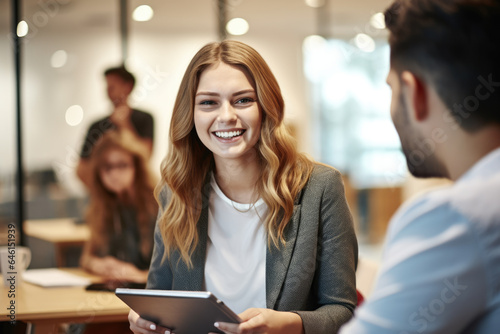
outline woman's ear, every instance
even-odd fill
[[[408,71],[404,71],[401,75],[401,87],[403,95],[406,100],[406,105],[409,107],[411,115],[416,121],[424,121],[429,116],[428,101],[427,88],[425,82],[418,77],[413,73]]]

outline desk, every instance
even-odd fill
[[[61,218],[59,219],[35,220],[28,220],[24,222],[24,230],[26,235],[53,243],[55,248],[56,264],[59,268],[65,266],[65,259],[64,252],[67,247],[79,246],[83,246],[86,241],[90,238],[90,230],[86,224],[75,224],[73,218]]]
[[[65,323],[79,323],[127,321],[129,307],[111,292],[86,291],[84,287],[71,287],[45,288],[25,282],[23,282],[16,290],[15,302],[16,308],[16,320],[34,324],[35,334],[55,334],[59,325]],[[10,301],[7,288],[2,285],[0,289],[1,296],[0,315],[2,321],[9,321],[7,308]],[[90,278],[93,283],[102,281],[99,277],[89,274],[78,268],[63,270],[82,276]]]

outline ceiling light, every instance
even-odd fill
[[[17,36],[19,37],[23,37],[27,35],[29,31],[29,28],[27,22],[23,20],[24,21],[20,21],[17,26]]]
[[[51,58],[51,66],[54,68],[60,68],[64,66],[67,62],[68,56],[67,52],[64,50],[59,50],[55,52],[54,52]]]
[[[373,15],[370,20],[370,23],[374,28],[379,29],[384,29],[386,28],[385,21],[385,15],[382,13],[380,12]]]
[[[135,21],[143,22],[145,21],[149,21],[153,17],[154,13],[153,9],[148,5],[141,5],[134,9],[132,16]]]
[[[324,37],[317,35],[311,35],[307,37],[306,37],[303,42],[303,52],[317,52],[321,50],[321,51],[326,47],[327,43],[326,39]]]
[[[249,25],[247,21],[245,19],[241,18],[233,18],[227,23],[226,28],[227,32],[232,35],[243,35],[247,33],[249,29]]]
[[[65,117],[66,123],[71,126],[76,126],[80,124],[83,119],[83,113],[84,115],[83,108],[79,105],[72,105],[66,110]]]
[[[325,0],[305,0],[306,5],[307,5],[314,8],[318,8],[324,6],[325,2]]]
[[[360,33],[355,36],[354,41],[355,45],[361,50],[368,53],[373,52],[375,49],[375,42],[371,36],[361,33]]]
[[[325,74],[329,73],[325,68],[325,64],[329,64],[330,61],[329,56],[329,52],[327,51],[328,45],[328,41],[321,36],[317,35],[312,35],[305,38],[302,45],[303,54],[306,59],[304,68],[304,72],[307,78],[312,82],[316,83],[323,82]]]

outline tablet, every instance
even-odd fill
[[[218,333],[223,333],[214,326],[215,322],[241,323],[241,319],[221,301],[210,292],[200,291],[153,290],[139,289],[117,288],[114,293],[137,313],[143,318],[170,329],[176,334],[196,334],[213,332]]]

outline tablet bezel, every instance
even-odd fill
[[[143,318],[170,329],[177,334],[193,334],[214,332],[217,333],[223,333],[213,325],[216,322],[225,322],[240,323],[241,319],[234,312],[215,296],[211,292],[205,291],[154,290],[146,289],[117,288],[114,293],[131,308]]]

